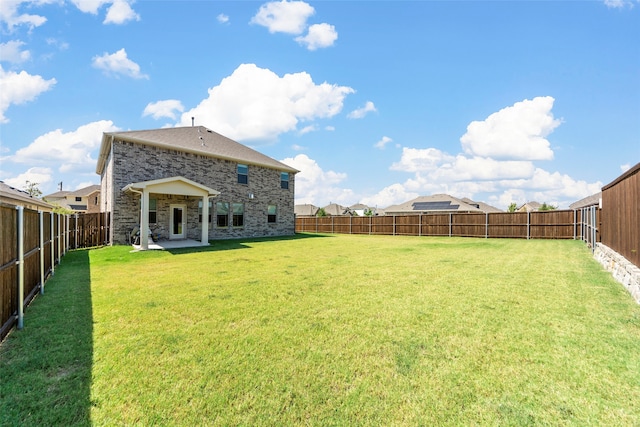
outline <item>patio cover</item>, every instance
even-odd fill
[[[140,194],[141,198],[140,227],[140,245],[142,250],[147,250],[149,243],[149,224],[148,220],[149,208],[149,193],[157,194],[178,195],[202,197],[202,217],[207,218],[209,214],[208,198],[218,196],[220,192],[181,176],[176,176],[167,178],[131,183],[122,188],[122,191]],[[208,221],[202,221],[201,236],[201,245],[208,245]]]

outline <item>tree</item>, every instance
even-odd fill
[[[320,217],[324,217],[327,216],[326,212],[324,208],[319,208],[321,209],[318,209],[316,216]]]
[[[541,211],[547,211],[556,210],[558,206],[554,206],[545,202],[544,202],[538,210]]]
[[[38,188],[39,183],[32,182],[28,180],[26,182],[25,190],[30,196],[35,197],[39,197],[42,195],[42,191]]]
[[[515,202],[513,202],[509,205],[508,210],[508,212],[512,212],[510,213],[516,212],[517,206]]]
[[[364,215],[367,216],[373,216],[373,210],[371,209],[367,209],[366,211],[365,209]]]

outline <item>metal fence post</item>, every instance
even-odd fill
[[[45,279],[44,264],[44,211],[38,211],[39,219],[39,252],[40,274],[40,293],[44,294]]]
[[[16,206],[17,212],[17,228],[18,262],[17,260],[18,268],[18,316],[17,329],[23,329],[24,305],[24,206]]]
[[[51,265],[51,275],[53,276],[55,272],[55,245],[54,220],[55,213],[51,212],[50,215],[50,243]]]

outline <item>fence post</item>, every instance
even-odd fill
[[[452,237],[452,213],[449,213],[449,237]]]
[[[55,272],[55,245],[54,220],[55,213],[51,211],[50,216],[50,243],[51,265],[51,275],[53,276]]]
[[[369,235],[373,234],[372,233],[372,219],[373,215],[372,214],[369,218]]]
[[[58,214],[58,232],[57,236],[58,244],[58,263],[60,263],[62,259],[62,232],[61,228],[62,228],[61,214]]]
[[[78,220],[78,215],[76,212],[75,217],[75,230],[74,234],[75,246],[76,250],[78,247],[78,235],[79,231]],[[84,216],[83,219],[84,221]]]
[[[44,294],[45,279],[44,264],[44,211],[38,211],[39,219],[39,253],[40,275],[40,293]]]
[[[419,225],[419,231],[418,236],[421,237],[422,219],[421,221],[422,217],[422,214],[419,214],[419,222],[418,227]]]
[[[18,268],[18,318],[17,329],[23,329],[24,305],[24,206],[15,206],[18,212],[17,219],[17,228],[18,262],[17,260]]]
[[[527,211],[527,240],[530,239],[530,216],[531,212],[529,211]]]
[[[488,238],[488,228],[489,224],[488,223],[488,219],[489,215],[488,212],[485,212],[485,238]]]

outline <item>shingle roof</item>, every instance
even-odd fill
[[[461,200],[446,194],[437,194],[429,196],[422,196],[400,204],[387,207],[384,211],[386,215],[397,213],[409,213],[436,212],[483,212],[479,208],[468,204]]]
[[[294,205],[294,211],[296,215],[305,216],[314,216],[316,215],[319,208],[312,204],[302,204],[298,205]]]
[[[37,198],[31,196],[26,191],[20,190],[9,185],[4,183],[3,181],[0,181],[0,196],[9,200],[14,201],[18,204],[21,205],[25,203],[47,208],[53,209],[53,206],[46,202]]]
[[[202,126],[194,126],[190,127],[183,127],[104,133],[96,170],[98,174],[102,174],[110,148],[111,142],[114,138],[127,141],[177,150],[254,165],[262,166],[287,172],[295,173],[299,171],[257,151]]]
[[[72,195],[81,197],[90,195],[91,194],[97,191],[101,191],[101,186],[99,185],[91,185],[86,187],[85,187],[72,192],[71,191]]]
[[[461,200],[464,202],[473,206],[477,206],[482,211],[487,213],[491,213],[504,212],[504,211],[500,209],[486,203],[482,202],[477,202],[472,200],[468,198],[462,198]]]
[[[584,207],[590,206],[597,205],[599,204],[602,194],[603,193],[599,192],[592,195],[588,196],[569,205],[570,210],[571,209],[578,209]]]

